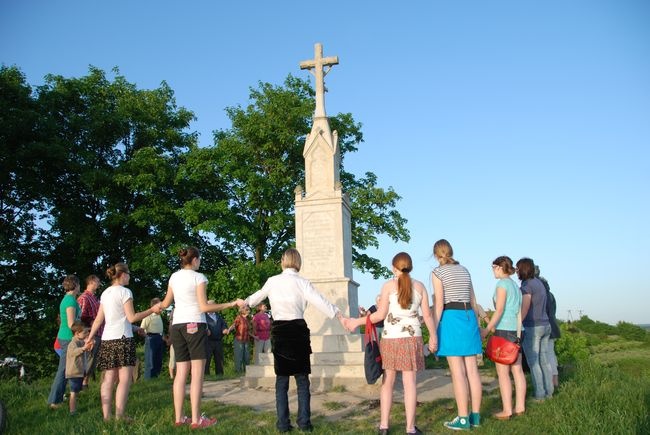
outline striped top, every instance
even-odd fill
[[[458,264],[447,264],[436,267],[432,273],[441,280],[443,287],[444,304],[451,302],[462,302],[469,303],[471,300],[472,284],[470,275],[466,268]]]

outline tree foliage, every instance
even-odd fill
[[[256,291],[268,277],[278,271],[281,252],[295,242],[294,187],[304,184],[303,148],[314,106],[314,93],[308,82],[289,76],[281,87],[262,82],[250,92],[249,105],[226,108],[232,127],[214,132],[214,146],[197,147],[196,134],[188,130],[195,114],[176,104],[173,90],[164,82],[156,89],[144,90],[127,81],[116,68],[108,74],[91,66],[87,75],[76,79],[48,74],[42,86],[30,87],[18,67],[0,67],[0,196],[0,355],[14,354],[34,364],[39,359],[45,365],[54,354],[42,355],[42,349],[50,348],[57,327],[55,320],[62,294],[61,279],[67,274],[102,276],[107,266],[118,261],[127,261],[133,273],[131,284],[137,307],[147,306],[149,298],[163,294],[169,274],[178,267],[176,253],[182,245],[196,245],[203,252],[202,270],[210,277],[209,294],[215,300],[227,300]],[[381,233],[395,240],[408,240],[406,222],[394,208],[400,198],[395,191],[377,186],[377,177],[369,172],[358,178],[341,167],[341,180],[352,201],[353,260],[356,267],[379,276],[388,270],[362,251],[377,244]],[[348,113],[331,116],[332,128],[339,132],[341,161],[362,142],[361,126]],[[39,343],[20,341],[26,334],[37,338]]]
[[[215,138],[214,161],[225,185],[228,198],[228,219],[216,224],[213,228],[215,236],[222,238],[223,244],[242,258],[253,258],[257,265],[268,258],[278,258],[281,253],[295,238],[294,203],[294,188],[305,183],[303,149],[314,107],[314,93],[308,82],[288,75],[282,87],[260,82],[257,89],[251,89],[249,105],[244,108],[240,106],[226,108],[232,123],[231,129],[216,131]],[[410,239],[405,227],[406,221],[394,207],[401,197],[392,189],[385,190],[377,186],[377,177],[370,172],[359,178],[341,168],[341,180],[345,191],[350,195],[352,206],[353,263],[359,270],[372,272],[375,277],[388,274],[388,269],[377,260],[362,253],[365,248],[378,246],[377,234],[384,234],[396,241]],[[355,122],[350,113],[336,115],[330,118],[331,125],[338,133],[342,163],[347,153],[356,151],[363,138],[360,124]]]

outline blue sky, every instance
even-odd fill
[[[495,282],[489,265],[496,256],[531,257],[539,264],[558,301],[558,318],[578,317],[580,311],[599,321],[650,323],[650,282],[643,272],[650,268],[650,25],[650,3],[644,0],[504,1],[347,1],[309,2],[287,1],[190,2],[149,0],[100,2],[49,0],[1,0],[0,5],[0,64],[20,66],[30,84],[39,85],[48,72],[74,78],[85,75],[90,64],[108,71],[115,66],[140,88],[155,88],[164,80],[176,91],[177,103],[195,112],[197,119],[190,128],[200,133],[200,144],[212,144],[212,130],[230,127],[224,108],[247,103],[249,88],[259,81],[281,84],[287,74],[312,77],[297,67],[300,61],[313,58],[313,43],[322,42],[325,56],[338,55],[340,62],[327,77],[327,113],[350,112],[363,126],[364,140],[358,152],[346,157],[345,168],[359,175],[372,170],[383,187],[391,186],[403,197],[398,208],[407,221],[412,241],[403,245],[382,238],[380,248],[369,252],[388,265],[393,255],[404,249],[414,258],[414,276],[430,288],[431,246],[440,237],[451,241],[457,259],[470,270],[479,302],[489,308]],[[356,271],[360,302],[370,304],[382,284]]]

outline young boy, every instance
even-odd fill
[[[65,373],[70,385],[70,392],[69,405],[70,415],[75,415],[76,409],[77,395],[82,389],[83,378],[84,379],[91,367],[93,359],[92,348],[92,342],[85,344],[85,340],[88,336],[89,330],[82,321],[74,321],[71,327],[73,334],[73,338],[68,347],[66,358],[66,369]]]

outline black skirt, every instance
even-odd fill
[[[102,340],[99,355],[99,360],[96,368],[101,371],[130,366],[135,366],[136,362],[136,346],[134,338],[123,337],[119,339],[109,340]]]
[[[310,331],[304,319],[296,319],[285,321],[273,321],[271,329],[271,336],[272,350],[274,357],[274,368],[276,376],[292,376],[298,374],[311,374],[310,355],[312,352],[310,344]]]

